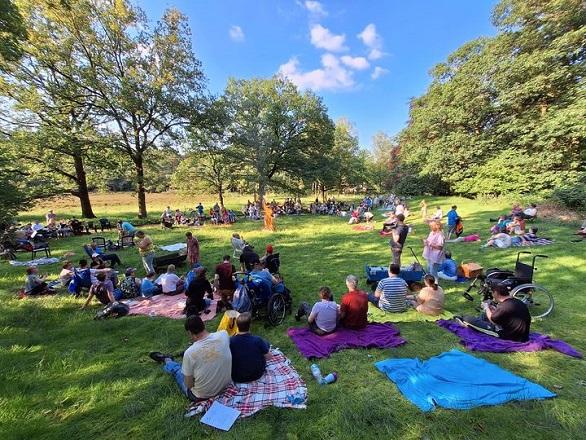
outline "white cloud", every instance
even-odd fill
[[[236,42],[240,42],[244,41],[245,37],[244,33],[240,26],[234,25],[229,29],[229,35],[232,40]]]
[[[304,72],[299,67],[299,60],[295,57],[290,58],[288,62],[279,67],[278,73],[292,82],[302,89],[311,89],[316,91],[323,90],[339,90],[352,88],[355,84],[352,72],[345,68],[334,54],[325,53],[321,58],[322,68]]]
[[[310,32],[311,38],[311,42],[315,47],[324,49],[333,52],[338,52],[343,51],[348,49],[344,45],[345,39],[345,35],[336,35],[331,32],[326,28],[318,24],[316,24],[311,27]]]
[[[389,73],[389,70],[381,67],[380,66],[376,66],[371,75],[371,78],[374,80],[378,79],[380,77],[385,75]]]
[[[306,0],[304,3],[304,7],[313,15],[316,17],[324,16],[328,15],[322,4],[320,2],[311,0]]]
[[[341,61],[347,66],[353,69],[358,70],[362,70],[367,69],[370,65],[369,63],[365,57],[354,57],[346,55],[341,57]]]
[[[376,60],[381,58],[385,55],[384,54],[380,49],[373,49],[369,52],[368,57],[371,60]]]
[[[372,22],[366,26],[362,32],[357,35],[357,36],[364,44],[369,49],[368,57],[370,60],[374,60],[382,58],[384,54],[382,50],[383,42],[382,37],[376,32],[376,27]]]

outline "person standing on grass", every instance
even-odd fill
[[[391,238],[389,242],[389,246],[391,247],[392,255],[392,264],[400,266],[401,262],[401,256],[404,244],[406,240],[409,231],[408,226],[404,224],[405,216],[401,213],[396,215],[396,226],[391,231]]]
[[[231,374],[232,370],[232,357],[230,349],[230,340],[226,331],[210,333],[206,330],[204,322],[199,316],[193,315],[187,318],[184,327],[187,332],[192,344],[184,353],[182,365],[175,361],[172,355],[155,352],[149,353],[150,358],[163,365],[163,371],[173,376],[182,394],[191,401],[195,402],[216,396],[229,386],[232,382]]]
[[[199,262],[200,258],[200,247],[199,242],[196,237],[195,238],[191,232],[186,233],[187,256],[189,263],[190,267],[192,267]]]
[[[232,381],[239,383],[245,383],[254,381],[259,379],[263,376],[266,366],[266,362],[271,356],[269,343],[263,339],[250,333],[250,329],[252,318],[251,313],[246,312],[240,314],[236,319],[238,333],[230,338],[230,349],[232,356]]]
[[[234,279],[236,270],[235,266],[231,263],[229,254],[223,257],[223,262],[217,265],[215,269],[214,283],[221,298],[217,306],[217,313],[221,312],[224,309],[231,308],[235,287],[234,288],[235,279]]]
[[[444,258],[444,246],[445,238],[442,229],[441,223],[437,221],[433,221],[429,223],[431,230],[427,238],[423,240],[424,247],[423,256],[426,260],[428,264],[428,272],[435,277],[437,277],[440,265]]]
[[[408,289],[407,283],[401,278],[399,276],[401,268],[396,264],[391,264],[389,268],[389,277],[381,280],[378,284],[374,294],[368,294],[368,300],[383,311],[395,313],[400,313],[406,311],[407,307],[407,302],[406,297]]]
[[[456,234],[456,227],[458,223],[458,220],[459,216],[456,210],[457,210],[457,206],[455,205],[453,206],[452,206],[450,211],[448,211],[447,216],[448,237],[446,238],[450,239],[452,234]]]
[[[367,323],[368,301],[368,296],[366,292],[358,289],[358,278],[353,275],[348,275],[346,279],[346,285],[348,289],[348,293],[344,294],[341,299],[340,310],[340,322],[343,327],[354,329],[361,329],[366,327]]]
[[[146,273],[155,272],[154,266],[153,264],[155,255],[154,248],[153,240],[142,231],[140,230],[135,233],[135,243],[141,257],[144,268]]]

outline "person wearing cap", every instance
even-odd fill
[[[184,290],[184,281],[180,277],[176,275],[175,270],[175,265],[171,264],[167,268],[167,272],[159,276],[155,282],[155,283],[160,285],[162,289],[162,293],[166,295],[176,295],[182,293]]]
[[[122,299],[130,299],[138,297],[140,294],[141,280],[136,277],[136,269],[131,267],[126,269],[125,276],[124,280],[121,282],[119,287],[122,293]]]
[[[264,256],[260,260],[263,265],[268,269],[271,274],[275,274],[279,272],[280,261],[277,253],[275,256],[273,247],[270,243],[266,248],[266,252]]]

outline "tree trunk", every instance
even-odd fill
[[[221,207],[224,208],[224,204],[223,189],[221,185],[218,188],[218,194]]]
[[[138,214],[139,218],[147,218],[146,197],[146,193],[144,183],[144,175],[143,160],[142,153],[138,152],[134,155],[134,159],[136,175],[136,184],[138,204],[139,213]]]
[[[263,202],[265,194],[266,187],[266,183],[264,181],[260,181],[259,183],[258,192],[258,198],[261,203]]]
[[[83,158],[81,154],[77,155],[74,155],[74,163],[77,180],[76,181],[77,187],[77,191],[75,195],[80,199],[82,217],[87,218],[96,218],[91,205],[87,183],[87,178],[86,173],[84,167]]]
[[[322,202],[323,203],[325,203],[325,185],[322,184],[321,186]]]

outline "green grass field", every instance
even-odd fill
[[[24,270],[0,261],[0,439],[163,438],[336,439],[368,438],[393,439],[571,439],[586,438],[586,363],[552,351],[506,354],[474,354],[538,383],[559,394],[557,398],[462,411],[442,410],[424,414],[402,396],[393,384],[374,369],[373,363],[386,358],[417,357],[424,359],[459,346],[456,337],[430,323],[404,323],[398,325],[408,344],[395,350],[345,350],[319,362],[322,372],[338,371],[339,382],[326,386],[317,386],[309,371],[310,362],[302,358],[286,335],[286,328],[297,324],[291,316],[278,328],[265,328],[262,322],[255,322],[252,329],[288,355],[309,386],[308,410],[269,409],[237,422],[229,433],[221,433],[199,423],[199,418],[184,419],[185,401],[174,384],[146,354],[152,350],[176,352],[184,348],[188,341],[181,322],[163,318],[133,317],[97,322],[92,319],[98,305],[81,312],[82,300],[63,294],[52,297],[18,300],[15,293],[24,282]],[[338,299],[344,291],[344,277],[352,272],[364,280],[363,264],[387,264],[390,256],[387,241],[374,232],[354,232],[342,218],[305,216],[277,219],[277,233],[263,231],[260,222],[241,221],[229,228],[206,226],[194,231],[201,243],[203,263],[210,268],[231,250],[229,238],[236,230],[259,249],[271,242],[281,254],[282,272],[297,304],[302,300],[315,301],[319,286],[330,285]],[[535,278],[555,295],[556,307],[551,316],[534,324],[533,329],[565,340],[585,352],[584,334],[586,303],[586,272],[584,243],[569,243],[576,225],[539,221],[535,224],[556,243],[538,250],[551,258],[541,261]],[[480,232],[483,238],[488,237],[489,218],[509,208],[506,203],[447,198],[432,200],[446,208],[456,202],[465,221],[465,232]],[[478,244],[450,244],[456,261],[477,261],[485,267],[513,267],[517,249],[480,251]],[[94,198],[96,214],[114,219],[130,217],[136,209],[135,200],[127,196],[102,195]],[[465,287],[444,281],[449,311],[474,313],[473,306],[459,294]],[[77,207],[69,200],[57,201],[40,206],[21,217],[25,220],[40,217],[50,205],[59,214],[76,215]],[[179,228],[167,232],[156,226],[146,228],[157,245],[181,242],[187,229]],[[73,250],[75,260],[82,257],[81,247],[87,237],[62,239],[51,243],[55,257]],[[165,205],[184,208],[189,202],[167,194],[149,198],[149,208],[157,216]],[[421,255],[421,240],[428,232],[413,207],[413,231],[407,242]],[[136,250],[128,249],[118,252],[124,264],[141,267]],[[58,274],[60,265],[41,266],[41,273]],[[230,198],[227,205],[237,208],[246,198]],[[208,323],[208,329],[215,330],[219,318]],[[406,253],[403,262],[412,261]],[[198,204],[197,196],[189,204]]]

